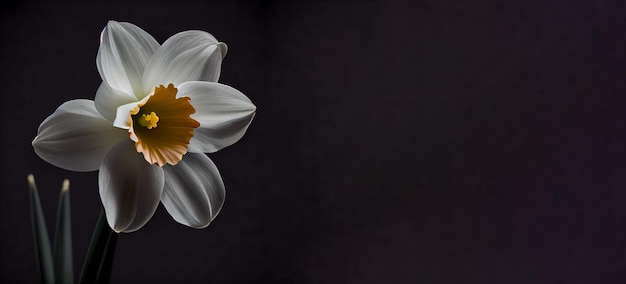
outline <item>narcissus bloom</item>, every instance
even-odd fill
[[[96,93],[95,100],[77,99],[66,102],[42,122],[32,143],[35,151],[42,159],[56,166],[73,171],[99,171],[99,192],[110,227],[117,232],[132,232],[144,226],[153,215],[160,201],[177,222],[195,228],[205,228],[220,211],[225,197],[224,185],[216,166],[204,153],[215,152],[236,142],[243,136],[253,118],[256,108],[244,94],[234,88],[218,83],[222,60],[228,48],[210,34],[202,31],[183,31],[169,38],[161,45],[149,34],[133,24],[110,21],[102,32],[96,61],[98,70],[103,81]]]

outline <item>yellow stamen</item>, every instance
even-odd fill
[[[143,153],[145,160],[152,164],[157,164],[162,167],[166,164],[175,165],[182,160],[183,155],[186,154],[190,139],[193,137],[193,129],[201,125],[189,116],[196,111],[190,103],[190,97],[182,97],[176,98],[177,90],[172,83],[166,87],[162,85],[155,88],[154,93],[145,98],[130,112],[132,124],[129,130],[130,138],[134,141],[137,152]]]
[[[145,114],[142,114],[141,118],[138,119],[139,124],[149,129],[152,129],[157,127],[157,122],[159,121],[159,117],[157,116],[155,112],[151,112],[149,115]]]

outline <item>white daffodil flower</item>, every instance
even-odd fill
[[[35,151],[43,160],[64,169],[83,172],[99,170],[99,191],[109,225],[115,232],[130,232],[138,230],[148,222],[161,202],[173,219],[182,224],[195,228],[205,228],[216,216],[222,207],[225,196],[224,184],[214,163],[204,154],[217,151],[236,142],[244,135],[255,114],[256,106],[240,91],[217,82],[227,47],[210,34],[202,31],[183,31],[169,38],[161,46],[149,33],[130,23],[110,21],[102,32],[96,62],[103,81],[96,93],[95,101],[79,99],[66,102],[42,122],[32,143]]]

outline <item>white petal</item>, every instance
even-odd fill
[[[211,34],[201,31],[186,31],[177,34],[166,40],[160,48],[156,50],[144,72],[143,81],[144,93],[148,94],[153,91],[154,87],[161,85],[166,86],[171,83],[177,86],[182,83],[188,81],[209,81],[216,82],[220,74],[222,59],[227,49],[225,43],[219,43]]]
[[[96,60],[98,70],[103,80],[112,88],[127,94],[135,94],[136,96],[143,97],[141,85],[141,76],[143,75],[144,69],[153,53],[159,46],[158,42],[149,34],[140,28],[130,23],[120,23],[110,20],[101,34],[101,41]]]
[[[132,124],[132,120],[130,115],[130,111],[137,107],[137,105],[141,102],[133,102],[126,104],[122,105],[117,108],[116,115],[113,121],[113,126],[123,129],[129,129]]]
[[[245,133],[255,113],[256,107],[252,103],[244,94],[233,88],[222,84],[210,82],[188,82],[179,86],[178,97],[187,96],[191,98],[191,103],[197,112],[190,116],[200,123],[200,127],[194,129],[194,136],[191,140],[188,149],[189,152],[214,152],[232,144],[238,141]]]
[[[35,152],[44,160],[63,169],[74,171],[95,171],[100,167],[105,155],[114,144],[123,139],[129,139],[126,131],[114,128],[109,121],[103,118],[96,109],[93,101],[81,99],[69,101],[63,104],[51,115],[43,121],[39,127],[37,136],[32,142]]]
[[[122,105],[137,101],[138,99],[132,94],[122,92],[112,88],[105,82],[102,82],[96,93],[95,100],[95,106],[98,111],[102,116],[110,121],[114,121],[116,114],[117,108]]]
[[[220,42],[219,45],[222,57],[222,59],[226,56],[227,52],[228,49],[226,44],[222,42]],[[216,80],[217,82],[217,79]]]
[[[147,163],[141,154],[137,152],[132,141],[128,140],[120,142],[112,148],[105,158],[99,172],[99,190],[109,226],[116,232],[130,232],[138,230],[148,222],[158,207],[164,184],[164,175],[161,167]]]
[[[225,190],[224,185],[218,170],[214,163],[204,154],[200,153],[187,153],[177,165],[164,167],[165,177],[165,187],[161,199],[161,201],[171,216],[179,223],[195,228],[205,228],[216,217],[223,205],[225,198]]]

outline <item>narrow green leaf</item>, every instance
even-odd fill
[[[65,179],[63,184],[59,200],[59,204],[57,214],[57,221],[56,225],[54,249],[53,254],[55,269],[55,283],[73,283],[73,264],[72,249],[70,203],[69,180]]]
[[[30,206],[34,240],[36,261],[38,269],[38,278],[41,283],[54,283],[54,279],[53,262],[49,239],[44,217],[39,198],[35,181],[33,175],[28,175],[28,181],[30,197]]]
[[[80,283],[109,283],[111,271],[117,238],[117,233],[110,229],[107,222],[104,210],[101,213],[93,235],[88,253],[81,274]]]

